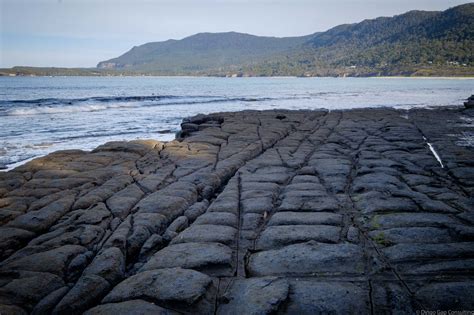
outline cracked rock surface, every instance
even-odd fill
[[[186,119],[176,140],[166,143],[150,140],[107,143],[90,152],[75,150],[55,152],[0,175],[0,314],[221,314],[414,313],[418,310],[473,310],[474,304],[474,149],[463,140],[473,129],[474,111],[448,107],[433,109],[371,109],[340,111],[249,111],[200,115]],[[428,143],[438,153],[440,164]]]

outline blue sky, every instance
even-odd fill
[[[0,0],[0,67],[9,67],[17,65],[71,67],[93,67],[100,61],[115,57],[125,52],[133,46],[152,41],[162,41],[170,38],[179,39],[200,32],[216,32],[233,31],[270,36],[298,36],[326,30],[340,24],[357,22],[364,19],[382,16],[391,16],[415,9],[424,10],[441,10],[470,1],[462,0],[173,0]]]

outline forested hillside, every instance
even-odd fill
[[[95,69],[79,69],[15,67],[10,69],[0,69],[0,75],[187,75],[210,76],[391,76],[395,75],[412,76],[474,76],[474,3],[468,3],[441,12],[413,11],[393,17],[381,17],[352,24],[340,25],[326,31],[305,36],[284,38],[257,36],[233,32],[221,33],[201,33],[181,39],[147,43],[133,48],[119,57],[100,62]]]
[[[472,75],[474,64],[474,2],[452,8],[442,12],[411,11],[394,17],[382,17],[353,24],[340,25],[324,32],[301,37],[282,38],[262,37],[232,32],[226,33],[203,33],[194,35],[181,40],[170,40],[163,42],[148,43],[134,48],[121,56],[98,64],[98,68],[159,74],[230,75],[260,76],[283,75],[309,76],[382,75]]]

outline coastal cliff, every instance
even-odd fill
[[[152,140],[107,143],[90,152],[76,150],[55,152],[0,175],[0,314],[81,314],[114,314],[135,311],[152,314],[207,313],[263,314],[272,313],[307,314],[321,312],[349,313],[413,312],[422,309],[473,309],[474,271],[474,152],[471,134],[474,110],[455,108],[398,110],[386,108],[339,111],[248,111],[194,116],[185,120],[176,140],[165,143]]]

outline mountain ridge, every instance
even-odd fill
[[[9,69],[0,69],[0,75],[165,75],[178,76],[182,75],[203,76],[400,76],[474,76],[474,2],[450,8],[444,11],[429,11],[415,10],[389,17],[380,17],[350,24],[341,24],[324,31],[302,36],[285,37],[261,36],[231,31],[218,33],[202,32],[179,39],[172,39],[135,46],[118,57],[99,62],[95,68],[48,68],[16,67]]]
[[[286,75],[307,76],[386,75],[403,75],[420,73],[429,75],[452,72],[453,68],[461,67],[455,71],[473,74],[474,60],[472,53],[474,46],[474,3],[469,3],[441,11],[429,11],[413,10],[399,15],[369,19],[356,23],[338,25],[324,32],[318,32],[304,36],[288,37],[272,37],[233,32],[213,33],[199,33],[177,40],[147,43],[133,48],[119,57],[100,62],[96,68],[124,71],[152,72],[165,75],[229,75],[250,76],[275,76]]]
[[[96,67],[106,69],[113,69],[154,70],[171,71],[175,69],[192,70],[238,66],[244,63],[253,63],[285,51],[307,41],[312,35],[297,37],[273,37],[259,36],[243,33],[233,32],[211,33],[206,32],[192,35],[179,40],[171,40],[159,42],[152,42],[137,46],[120,56],[100,63]]]

